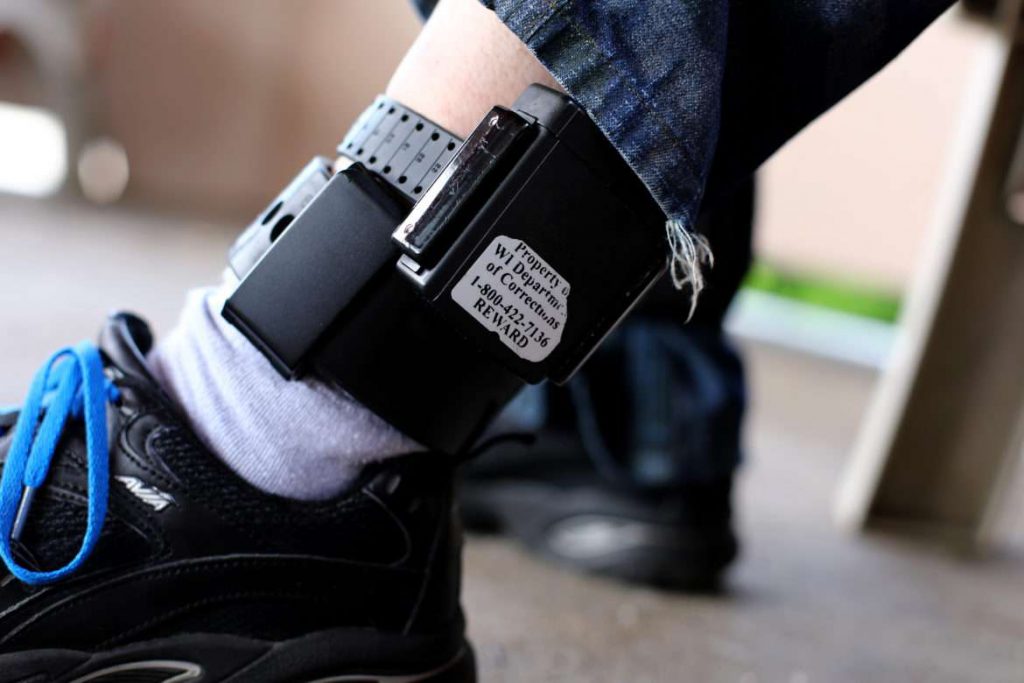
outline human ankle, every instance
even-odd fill
[[[150,354],[149,361],[160,384],[184,413],[205,445],[242,478],[263,491],[299,499],[325,499],[340,492],[359,475],[366,464],[419,449],[418,445],[351,398],[312,378],[293,382],[282,378],[257,349],[219,315],[225,295],[235,284],[227,281],[220,289],[212,288],[191,291],[176,329]]]

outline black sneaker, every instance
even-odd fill
[[[719,332],[681,331],[678,326],[633,319],[602,346],[567,388],[549,387],[531,388],[532,400],[521,397],[506,412],[499,430],[518,424],[537,430],[534,440],[500,439],[468,466],[461,486],[460,501],[465,526],[472,531],[508,533],[534,553],[568,567],[631,582],[682,590],[714,590],[738,551],[731,510],[732,474],[738,461],[740,423],[744,407],[742,366]]]
[[[152,340],[144,322],[124,314],[111,318],[101,336],[101,350],[81,344],[56,369],[49,384],[40,380],[22,410],[43,412],[30,456],[18,441],[17,414],[0,415],[0,452],[6,475],[0,489],[0,549],[8,568],[0,571],[0,683],[160,683],[381,681],[474,682],[475,670],[460,608],[460,531],[452,513],[452,467],[442,455],[414,454],[371,467],[347,493],[325,502],[298,502],[263,493],[241,480],[202,447],[146,371],[144,359]],[[109,455],[97,451],[109,433]],[[62,426],[61,412],[72,417]]]
[[[731,480],[651,492],[610,482],[596,471],[588,457],[567,440],[559,440],[553,435],[542,435],[533,446],[505,444],[492,450],[468,468],[460,493],[463,520],[468,530],[483,533],[505,533],[519,540],[531,552],[569,568],[633,583],[683,591],[713,591],[719,588],[722,574],[737,555],[738,545],[732,528],[730,508]]]

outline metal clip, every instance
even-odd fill
[[[392,238],[402,251],[423,265],[422,260],[431,258],[428,253],[443,245],[442,238],[458,212],[472,200],[476,191],[490,181],[489,175],[497,169],[530,124],[522,117],[504,108],[495,107],[471,135],[406,218],[395,231]]]

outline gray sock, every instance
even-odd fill
[[[423,448],[356,401],[311,378],[292,382],[282,378],[257,349],[219,315],[225,295],[234,284],[228,279],[222,287],[191,291],[178,325],[150,356],[151,367],[164,388],[190,418],[192,426],[204,443],[234,471],[256,487],[278,495],[307,500],[327,498],[343,490],[368,463]]]

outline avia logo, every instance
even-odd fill
[[[123,484],[130,492],[144,503],[152,507],[155,511],[160,512],[176,502],[170,494],[148,485],[140,479],[130,476],[116,476],[115,478]]]

